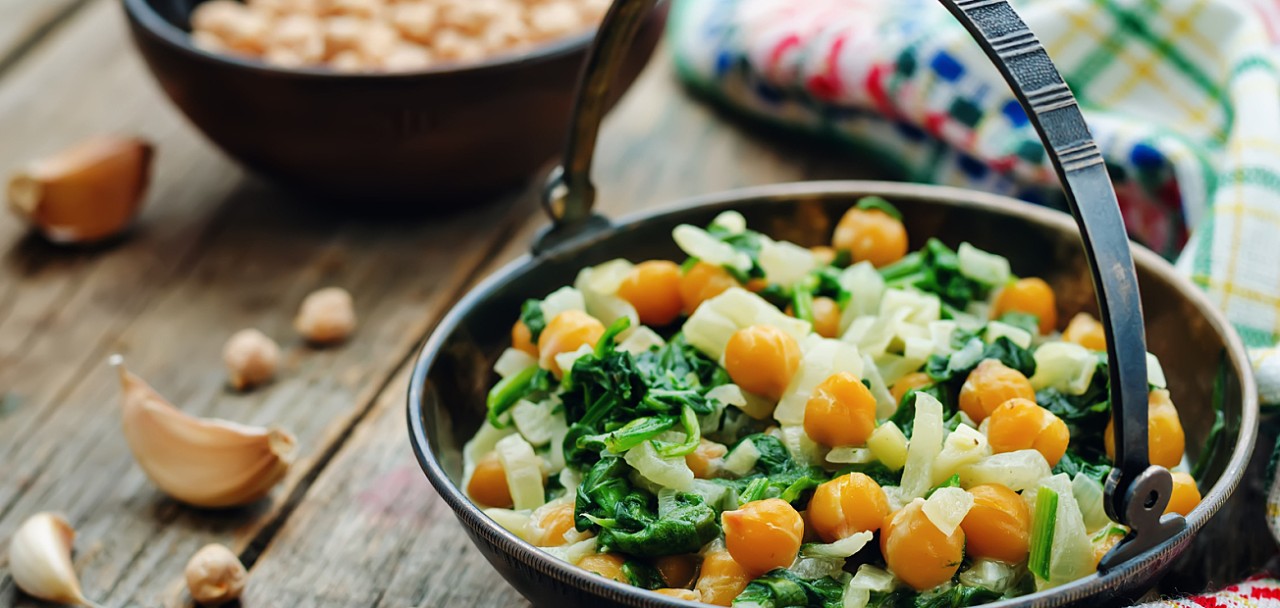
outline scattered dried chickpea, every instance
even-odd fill
[[[267,382],[275,375],[280,359],[280,349],[274,341],[257,329],[250,328],[238,331],[229,338],[223,349],[223,359],[228,371],[230,384],[238,391]]]
[[[513,325],[511,332],[511,336],[512,348],[522,351],[532,356],[536,357],[539,355],[537,346],[533,343],[532,333],[528,326],[521,320],[517,320]]]
[[[1176,513],[1186,516],[1199,504],[1202,498],[1195,480],[1186,472],[1172,472],[1173,483],[1171,496],[1164,513]]]
[[[842,372],[831,376],[815,387],[806,403],[803,424],[806,434],[817,443],[830,447],[863,445],[876,427],[876,400],[868,388],[852,373]]]
[[[309,342],[316,344],[331,344],[343,341],[354,331],[357,322],[352,295],[344,289],[337,287],[329,287],[315,291],[304,298],[294,322],[295,329]]]
[[[217,544],[209,544],[197,551],[189,560],[184,571],[187,586],[193,600],[200,605],[216,606],[236,600],[244,590],[248,572],[237,556],[224,546]]]
[[[775,568],[784,568],[791,565],[799,551],[804,531],[803,521],[799,513],[787,502],[776,497],[747,503],[736,511],[725,511],[722,516],[726,547],[732,558],[750,574],[758,576]]]
[[[696,555],[683,554],[658,557],[653,564],[662,577],[664,582],[668,587],[681,589],[686,588],[692,583],[697,569],[697,559]]]
[[[577,563],[578,567],[611,580],[626,583],[628,579],[622,569],[625,561],[622,556],[612,553],[599,553],[586,556]]]
[[[1035,391],[1027,377],[1018,371],[1008,367],[997,359],[987,359],[980,362],[968,376],[961,388],[958,399],[960,409],[977,423],[981,423],[998,407],[1010,399],[1019,398],[1035,401]]]
[[[476,502],[486,507],[509,508],[514,504],[507,481],[505,470],[496,452],[491,452],[478,461],[467,484],[467,493]]]
[[[925,388],[933,384],[933,380],[925,372],[913,372],[903,376],[896,381],[891,388],[891,393],[895,402],[900,404],[909,391]]]
[[[998,318],[1007,312],[1019,312],[1037,316],[1039,333],[1046,334],[1053,332],[1057,325],[1056,297],[1051,287],[1044,280],[1034,277],[1020,279],[1000,289],[995,298],[991,311],[991,318]]]
[[[958,527],[948,537],[923,512],[924,499],[917,499],[900,510],[885,518],[881,531],[881,549],[888,566],[901,580],[917,590],[930,589],[950,580],[957,572],[963,558],[966,537],[962,527]]]
[[[594,346],[604,334],[605,328],[601,322],[583,311],[569,310],[558,314],[548,323],[539,336],[538,347],[541,368],[550,370],[558,378],[563,378],[563,373],[555,359],[556,355],[575,351],[583,346]]]
[[[704,262],[699,262],[682,275],[679,288],[685,314],[692,314],[701,303],[722,293],[730,288],[738,285],[737,281],[723,268]]]
[[[1031,400],[1022,398],[1014,398],[1003,403],[992,412],[989,418],[987,433],[990,444],[995,454],[1027,449],[1035,449],[1043,455],[1050,466],[1055,466],[1065,453],[1070,439],[1066,424],[1055,415]]]
[[[794,338],[776,327],[765,325],[754,325],[736,331],[727,343],[724,354],[725,368],[732,380],[743,389],[775,401],[780,398],[799,366],[801,353],[799,345]]]
[[[906,255],[908,248],[908,240],[905,227],[902,222],[881,210],[875,209],[863,209],[854,207],[848,210],[838,223],[835,229],[832,245],[835,250],[849,251],[854,262],[869,261],[876,267],[882,267],[896,261]]]
[[[879,530],[890,509],[885,493],[878,483],[863,473],[850,473],[819,485],[816,489],[808,507],[807,514],[811,525],[822,540],[831,543],[861,532]]]
[[[661,260],[652,260],[635,265],[619,286],[617,295],[631,304],[635,308],[641,324],[653,326],[665,326],[676,320],[684,308],[680,290],[681,280],[679,266],[672,262]]]
[[[1020,495],[1002,484],[986,484],[972,487],[968,490],[974,499],[974,504],[961,524],[966,540],[966,553],[976,558],[988,558],[1012,564],[1020,563],[1028,557],[1032,519],[1029,510]]]
[[[1105,332],[1100,322],[1088,313],[1080,312],[1073,317],[1064,331],[1062,336],[1065,341],[1075,343],[1088,349],[1096,351],[1106,351],[1106,345]]]
[[[728,448],[724,445],[702,437],[697,448],[685,457],[685,461],[696,478],[703,479],[713,478],[723,464],[723,457],[727,454]]]
[[[752,579],[743,566],[738,563],[726,549],[721,548],[708,552],[703,559],[695,589],[700,595],[700,601],[706,604],[726,607],[731,605],[733,600],[743,591]]]
[[[1172,402],[1167,390],[1154,390],[1149,395],[1148,418],[1149,461],[1153,464],[1171,469],[1181,463],[1185,448],[1185,435],[1176,408]],[[1109,422],[1104,435],[1104,445],[1108,458],[1115,459],[1115,431],[1113,422]]]

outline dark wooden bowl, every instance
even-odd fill
[[[579,72],[593,32],[485,61],[397,74],[346,74],[320,69],[280,69],[255,61],[209,53],[193,46],[188,35],[190,10],[201,0],[122,0],[134,41],[163,90],[199,130],[234,159],[286,187],[340,202],[393,204],[440,208],[522,185],[563,147]],[[666,4],[649,16],[612,91],[614,102],[642,70],[662,34],[666,17]]]
[[[577,608],[699,606],[612,581],[561,562],[498,526],[459,490],[463,469],[461,448],[485,420],[485,396],[495,379],[491,365],[509,342],[509,331],[523,301],[572,282],[580,268],[620,257],[637,262],[652,258],[683,259],[669,235],[678,223],[705,225],[720,211],[738,209],[756,230],[805,245],[829,244],[833,224],[860,196],[879,195],[894,203],[904,214],[912,248],[919,248],[932,236],[954,247],[963,241],[1007,257],[1017,275],[1042,277],[1054,287],[1061,319],[1083,310],[1097,314],[1092,281],[1076,225],[1071,216],[1004,197],[953,188],[876,182],[819,182],[773,186],[718,194],[690,200],[672,209],[625,218],[600,232],[538,257],[522,257],[470,291],[438,325],[416,359],[408,400],[410,442],[428,478],[455,513],[481,552],[514,587],[540,607]],[[1201,481],[1205,499],[1187,518],[1187,527],[1160,546],[1114,568],[1050,590],[991,604],[993,608],[1035,608],[1093,604],[1109,605],[1136,597],[1157,583],[1237,487],[1248,464],[1257,432],[1258,405],[1247,355],[1234,330],[1201,292],[1154,252],[1135,246],[1133,251],[1141,292],[1148,349],[1160,358],[1186,433],[1187,456],[1194,462],[1201,453],[1214,418],[1213,391],[1220,367],[1224,370],[1226,432]]]

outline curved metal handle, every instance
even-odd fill
[[[1013,91],[1045,145],[1048,155],[1062,182],[1071,211],[1077,221],[1096,290],[1098,306],[1107,341],[1113,421],[1117,435],[1115,465],[1106,485],[1106,510],[1113,519],[1132,528],[1128,536],[1101,560],[1100,568],[1111,568],[1162,543],[1187,526],[1183,518],[1177,514],[1163,515],[1173,485],[1168,470],[1148,463],[1148,392],[1144,324],[1135,269],[1122,216],[1101,153],[1094,142],[1072,92],[1033,33],[1006,0],[939,0],[976,40]],[[554,225],[539,243],[544,248],[602,218],[591,214],[595,193],[589,174],[597,133],[603,116],[605,92],[645,15],[657,0],[616,0],[605,18],[586,63],[562,167],[552,174],[546,190],[545,203]]]

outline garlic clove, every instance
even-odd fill
[[[84,597],[71,561],[71,555],[75,532],[65,519],[56,514],[43,512],[26,519],[13,536],[9,548],[9,571],[17,587],[29,595],[46,601],[83,606],[97,606]]]
[[[139,211],[149,179],[154,146],[144,140],[131,137],[102,136],[90,139],[50,157],[33,162],[10,178],[7,190],[11,209],[34,226],[50,241],[61,243],[90,243],[117,235],[127,227]]]
[[[119,355],[114,355],[110,362],[118,369],[123,393],[122,412],[124,435],[138,464],[155,485],[175,499],[195,506],[214,508],[249,504],[265,496],[287,473],[296,443],[295,437],[283,430],[248,426],[222,420],[197,418],[176,409],[144,381],[126,370]]]
[[[217,606],[239,598],[245,587],[248,572],[237,556],[224,546],[217,544],[209,544],[197,551],[187,563],[184,574],[191,597],[200,605]]]

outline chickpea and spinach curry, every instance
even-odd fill
[[[465,490],[498,524],[557,557],[601,576],[679,598],[723,607],[954,608],[989,602],[1071,582],[1095,571],[1100,558],[1127,533],[1103,512],[1103,485],[1113,452],[1103,328],[1094,317],[1079,313],[1060,333],[1054,292],[1043,279],[1013,276],[1007,259],[963,243],[955,250],[935,239],[911,253],[899,211],[881,198],[862,199],[839,220],[830,246],[806,248],[749,230],[741,213],[723,212],[706,229],[682,224],[672,234],[687,260],[612,261],[582,270],[573,284],[524,304],[495,370],[501,378],[489,393],[487,421],[465,448]],[[1201,500],[1195,481],[1184,469],[1184,433],[1157,360],[1150,356],[1150,461],[1175,470],[1170,510],[1186,514]]]

